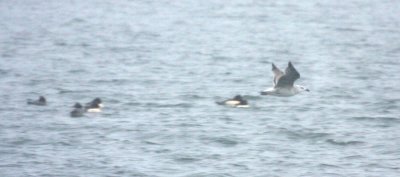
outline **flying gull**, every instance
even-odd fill
[[[268,95],[286,97],[292,96],[304,91],[308,91],[310,90],[306,88],[303,86],[293,84],[296,80],[300,78],[300,74],[298,72],[293,66],[291,62],[290,63],[289,61],[288,66],[285,70],[285,72],[283,72],[272,63],[272,70],[274,74],[273,83],[273,87],[260,92],[262,96],[263,95]]]

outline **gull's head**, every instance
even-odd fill
[[[309,92],[311,91],[307,88],[303,86],[299,85],[295,85],[296,89],[300,92],[304,92],[305,91]]]

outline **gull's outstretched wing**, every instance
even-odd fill
[[[291,62],[290,63],[289,61],[288,66],[285,70],[285,74],[279,78],[275,87],[292,87],[295,81],[296,80],[300,78],[300,74],[297,71],[293,66]]]
[[[278,81],[284,74],[281,70],[274,65],[274,63],[272,63],[272,70],[274,74],[273,81],[273,85],[276,86]]]

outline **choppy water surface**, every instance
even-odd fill
[[[108,2],[92,0],[76,1],[0,0],[0,125],[0,176],[169,176],[174,177],[225,176],[397,176],[400,172],[400,73],[400,3],[393,1],[306,1],[210,1],[172,1],[164,0],[132,1],[124,0]],[[257,93],[272,84],[271,61],[283,69],[290,59],[302,75],[298,83],[307,86],[311,92],[287,98],[261,96]],[[106,107],[102,113],[88,114],[82,118],[70,118],[69,113],[74,102],[87,102],[101,96]],[[247,109],[226,108],[213,103],[237,94],[245,95],[252,107]],[[34,98],[45,95],[50,103],[47,107],[29,106],[25,104],[26,98]]]

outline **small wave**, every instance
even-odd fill
[[[190,99],[188,100],[194,99],[198,100],[196,99],[202,99],[206,98],[206,97],[199,95],[181,95],[183,96],[179,96],[185,99]]]
[[[263,98],[257,95],[258,96],[254,95],[243,95],[243,98],[250,100],[259,100],[263,99]]]
[[[148,107],[164,108],[175,108],[173,107],[182,108],[189,108],[193,106],[190,104],[185,103],[171,104],[166,104],[150,103],[146,103],[145,106]]]
[[[124,167],[117,166],[113,166],[114,170],[113,174],[116,176],[125,176],[142,177],[151,177],[151,175],[148,175],[144,173],[139,172],[131,171],[124,169],[120,169]],[[111,176],[113,176],[112,174]]]
[[[391,169],[396,170],[400,169],[398,166],[394,165],[384,165],[380,163],[368,163],[370,164],[363,165],[363,167],[372,168],[376,168]]]
[[[200,159],[192,157],[177,157],[173,159],[175,160],[175,161],[183,163],[192,163],[198,161],[200,161]]]
[[[400,122],[400,118],[390,117],[374,117],[364,116],[360,116],[358,117],[352,117],[351,119],[359,121],[377,121],[392,122]]]
[[[205,141],[210,141],[215,144],[225,147],[233,147],[239,144],[240,142],[236,140],[232,139],[234,138],[222,137],[209,137],[204,139],[207,140]],[[207,143],[209,142],[205,142]]]
[[[297,131],[293,131],[285,129],[284,128],[281,132],[288,135],[290,139],[317,139],[326,137],[331,135],[328,133],[313,132]]]
[[[13,145],[21,145],[29,143],[29,142],[33,142],[33,140],[24,138],[19,139],[12,142]]]
[[[236,141],[231,139],[223,138],[219,138],[214,141],[216,142],[226,146],[235,146],[239,143]]]
[[[332,139],[327,139],[326,142],[330,143],[330,144],[342,146],[358,145],[364,144],[364,142],[360,141],[343,141]]]
[[[225,56],[213,56],[212,59],[215,60],[219,60],[226,61],[224,60],[229,60],[232,58]]]
[[[130,80],[126,79],[111,79],[107,80],[104,79],[100,80],[95,80],[89,81],[95,83],[99,83],[114,84],[121,84],[130,83]]]
[[[86,73],[87,71],[84,69],[71,69],[73,70],[69,70],[68,72],[74,74],[82,73]]]
[[[74,145],[68,142],[64,142],[63,141],[56,143],[62,146],[72,146]]]
[[[352,156],[343,157],[346,159],[360,159],[365,157],[361,155],[350,155]]]
[[[57,91],[58,89],[58,93],[61,94],[76,93],[87,93],[91,91],[87,90],[71,90],[60,88],[56,88]]]
[[[67,43],[64,41],[55,41],[53,42],[55,46],[67,46]]]
[[[10,58],[14,56],[14,52],[12,55],[11,52],[7,52],[9,53],[3,53],[1,56],[4,58]]]
[[[232,166],[240,168],[247,170],[251,169],[246,165],[242,164],[233,163],[232,165],[231,163]]]
[[[17,167],[19,168],[23,166],[22,164],[0,164],[0,168],[7,167],[12,167],[10,168]]]
[[[63,22],[63,26],[66,26],[67,27],[82,23],[86,22],[86,20],[81,18],[73,18],[68,21],[64,23]]]
[[[178,125],[180,126],[178,127],[198,127],[203,126],[201,124],[189,123],[182,123]]]
[[[124,105],[129,106],[139,106],[142,104],[138,102],[127,102],[129,103],[125,103]]]
[[[5,75],[9,73],[9,71],[4,69],[0,69],[0,73],[1,75]]]
[[[205,173],[203,172],[199,173],[198,172],[184,176],[187,177],[232,177],[233,175],[226,173]]]
[[[325,167],[332,168],[341,168],[341,167],[336,165],[323,163],[318,165],[321,167]]]
[[[161,143],[154,142],[152,141],[147,140],[143,141],[145,144],[152,145],[161,145]]]
[[[372,126],[376,126],[384,128],[389,127],[391,127],[399,124],[400,123],[400,119],[399,118],[391,117],[374,117],[363,116],[359,117],[353,117],[349,119],[356,122],[360,122],[372,125]]]
[[[334,29],[337,31],[344,32],[358,32],[363,31],[361,29],[349,28],[343,27],[339,27]]]

